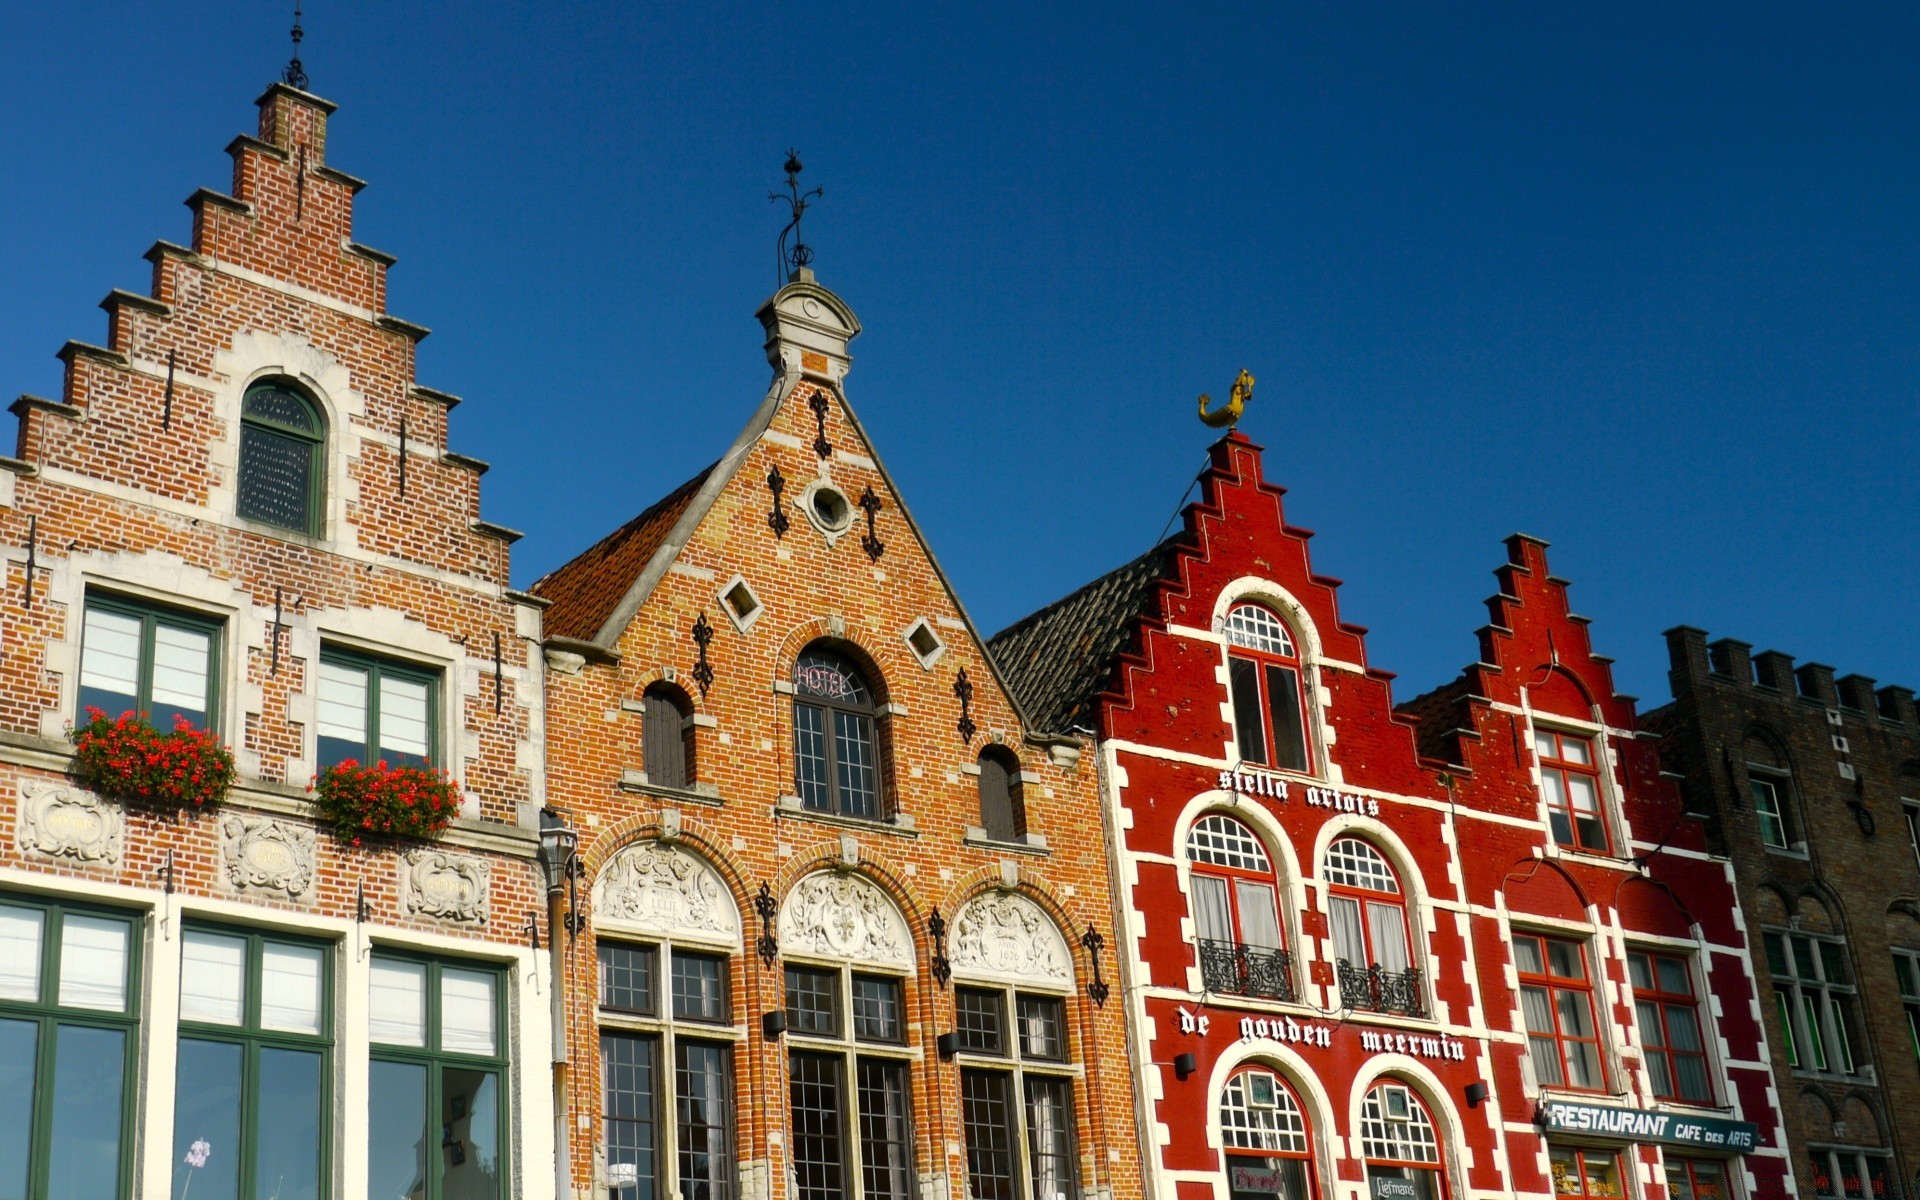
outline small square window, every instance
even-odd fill
[[[762,602],[743,576],[736,575],[720,589],[718,595],[721,606],[738,630],[743,633],[748,631],[764,612]]]
[[[601,976],[600,1003],[603,1008],[643,1015],[652,1015],[656,1012],[655,987],[657,952],[654,947],[602,942],[599,946],[599,960]]]
[[[1006,1052],[1004,997],[1000,992],[980,989],[956,988],[956,1029],[962,1050],[999,1055]]]
[[[725,958],[715,955],[700,954],[675,950],[672,957],[673,1013],[679,1019],[710,1021],[724,1021],[729,1017]]]
[[[838,982],[840,977],[836,971],[795,966],[786,968],[786,1010],[790,1032],[837,1038],[840,1034]]]
[[[902,992],[900,980],[881,977],[855,975],[852,982],[855,1038],[868,1041],[899,1042],[904,1038],[901,1019]]]
[[[945,646],[927,619],[923,617],[918,619],[903,632],[904,639],[922,666],[930,669],[944,652]]]

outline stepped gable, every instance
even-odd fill
[[[552,603],[546,613],[545,628],[549,636],[584,641],[593,640],[628,591],[660,551],[664,542],[718,464],[712,465],[679,486],[619,528],[535,583],[532,592]]]
[[[1132,644],[1136,623],[1154,613],[1150,595],[1166,578],[1174,546],[1172,539],[1010,626],[990,638],[987,646],[1039,729],[1060,732],[1093,722],[1092,705],[1110,683],[1116,658]]]

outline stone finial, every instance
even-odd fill
[[[782,376],[808,376],[837,384],[851,367],[848,345],[862,327],[850,308],[834,293],[816,283],[812,271],[803,267],[795,271],[792,280],[762,305],[757,314],[767,333],[765,347],[769,362]]]

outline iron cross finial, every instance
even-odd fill
[[[304,37],[302,25],[302,0],[295,0],[294,21],[291,31],[293,50],[292,57],[282,76],[282,80],[289,86],[307,91],[310,81],[300,57],[300,46]]]
[[[811,200],[823,194],[823,188],[817,187],[803,193],[799,187],[799,178],[803,165],[791,147],[784,164],[788,194],[783,196],[777,192],[768,194],[770,201],[789,203],[791,218],[779,235],[776,272],[778,284],[782,284],[812,261],[813,251],[800,240],[800,222]],[[789,249],[789,235],[793,241]]]

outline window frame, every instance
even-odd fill
[[[0,890],[0,904],[40,912],[36,999],[27,1001],[0,998],[0,1021],[17,1021],[35,1026],[33,1085],[27,1133],[27,1196],[45,1195],[51,1186],[50,1171],[60,1031],[71,1027],[123,1033],[116,1197],[123,1200],[132,1194],[144,1097],[138,1084],[143,1060],[141,996],[144,990],[142,916],[134,911]],[[121,1009],[117,1011],[60,1004],[59,991],[64,922],[70,915],[124,924],[126,957]]]
[[[601,935],[596,940],[596,1022],[600,1073],[597,1142],[606,1160],[611,1161],[609,1124],[612,1120],[607,1059],[609,1039],[649,1041],[653,1048],[652,1118],[653,1187],[656,1197],[679,1197],[685,1182],[709,1185],[711,1200],[731,1200],[737,1194],[739,1141],[738,1070],[743,1039],[735,1018],[738,1001],[732,951],[719,946]],[[724,1048],[724,1096],[717,1108],[724,1121],[724,1146],[714,1178],[691,1181],[683,1178],[682,1145],[687,1139],[685,1097],[681,1094],[682,1044],[703,1049]],[[723,1012],[719,1017],[682,1016],[676,1003],[674,965],[682,956],[719,961]],[[647,951],[652,955],[648,1010],[614,1007],[607,1003],[605,950],[617,948]],[[624,1200],[629,1189],[608,1187],[609,1200]]]
[[[1792,773],[1758,764],[1748,763],[1746,767],[1749,803],[1754,815],[1763,846],[1770,850],[1793,852],[1800,846],[1792,801]],[[1760,792],[1763,788],[1771,797],[1774,811],[1769,813],[1762,807]],[[1767,834],[1769,818],[1779,827],[1780,840],[1776,841]]]
[[[184,954],[185,934],[197,932],[244,941],[242,1019],[238,1026],[180,1016],[177,1022],[177,1041],[215,1042],[243,1047],[240,1106],[241,1136],[235,1167],[241,1200],[250,1197],[261,1126],[259,1062],[262,1049],[287,1049],[319,1054],[317,1195],[330,1195],[334,1140],[335,996],[337,943],[318,938],[282,934],[278,931],[204,920],[183,921],[180,948]],[[260,1021],[264,951],[268,943],[320,951],[318,1034],[264,1028]],[[180,1147],[177,1127],[172,1133],[176,1154]],[[178,1092],[178,1052],[176,1048],[176,1097]]]
[[[917,1193],[917,1152],[918,1116],[913,1103],[917,1049],[908,1043],[910,975],[882,965],[794,957],[781,960],[782,1014],[788,1013],[787,980],[793,970],[833,975],[833,1029],[829,1032],[808,1031],[788,1017],[785,1057],[788,1080],[783,1104],[789,1163],[795,1179],[789,1190],[794,1200],[808,1196],[808,1186],[798,1178],[799,1142],[794,1109],[795,1059],[802,1055],[831,1061],[840,1184],[836,1196],[870,1196],[866,1181],[870,1171],[900,1170],[905,1200],[913,1200]],[[869,1139],[869,1116],[863,1105],[863,1063],[900,1073],[902,1106],[899,1144],[902,1163],[868,1162],[871,1146],[894,1144],[892,1140]],[[856,978],[889,980],[898,984],[898,1038],[859,1035],[853,983]]]
[[[1307,1112],[1290,1083],[1277,1070],[1256,1060],[1238,1065],[1223,1082],[1214,1102],[1215,1113],[1221,1132],[1221,1153],[1230,1197],[1241,1195],[1233,1183],[1234,1159],[1280,1159],[1303,1164],[1304,1185],[1301,1197],[1318,1197],[1320,1181],[1312,1126]],[[1247,1096],[1246,1108],[1249,1113],[1269,1110],[1278,1112],[1289,1106],[1300,1125],[1301,1149],[1256,1148],[1237,1144],[1235,1139],[1241,1137],[1260,1140],[1263,1134],[1289,1135],[1291,1131],[1283,1129],[1240,1128],[1229,1124],[1227,1117],[1229,1092],[1239,1081],[1256,1075],[1268,1078],[1274,1085],[1276,1100],[1284,1094],[1287,1104],[1255,1105],[1248,1088],[1241,1083],[1242,1094]]]
[[[1290,624],[1270,606],[1250,599],[1233,603],[1223,619],[1223,640],[1227,648],[1228,692],[1236,754],[1241,762],[1269,769],[1311,775],[1315,769],[1316,758],[1307,685],[1307,665],[1299,650],[1300,641]],[[1298,765],[1279,762],[1281,751],[1277,714],[1274,708],[1274,671],[1291,673],[1300,756]],[[1276,622],[1284,636],[1288,653],[1250,645],[1233,630],[1234,614],[1251,609]],[[1255,689],[1250,702],[1258,713],[1258,731],[1247,726],[1234,663],[1249,664]],[[1256,731],[1259,736],[1261,758],[1248,757],[1249,742]]]
[[[1656,1054],[1664,1056],[1671,1091],[1663,1094],[1655,1083],[1651,1060],[1648,1064],[1649,1084],[1657,1100],[1703,1107],[1715,1107],[1718,1095],[1708,1037],[1708,1026],[1702,1018],[1703,1005],[1697,987],[1692,955],[1638,946],[1627,947],[1629,990],[1633,1000],[1643,1056],[1649,1059]],[[1670,1009],[1681,1008],[1691,1010],[1700,1047],[1696,1050],[1675,1049],[1671,1038]],[[1683,1057],[1698,1060],[1707,1095],[1690,1097],[1681,1093],[1680,1075],[1675,1059]],[[1668,992],[1662,985],[1658,969],[1661,962],[1677,963],[1686,974],[1688,992]],[[1633,959],[1645,959],[1650,985],[1645,989],[1633,984]],[[1653,1006],[1657,1025],[1650,1031],[1641,1006]],[[1653,1040],[1649,1034],[1658,1034],[1658,1040]]]
[[[1668,1196],[1672,1198],[1679,1196],[1672,1185],[1672,1177],[1677,1168],[1684,1171],[1686,1184],[1690,1194],[1689,1200],[1698,1200],[1699,1188],[1698,1167],[1708,1165],[1720,1171],[1721,1200],[1733,1200],[1736,1194],[1734,1181],[1737,1172],[1729,1167],[1728,1160],[1708,1157],[1668,1153],[1664,1155],[1662,1175],[1667,1184]]]
[[[1911,848],[1914,856],[1916,867],[1920,867],[1920,801],[1903,795],[1900,801]]]
[[[835,646],[816,643],[802,649],[794,659],[791,684],[793,688],[791,712],[794,785],[803,810],[854,820],[885,822],[892,816],[888,781],[885,706],[873,681],[875,675],[852,655]],[[872,813],[851,812],[841,784],[842,738],[835,714],[852,717],[865,729],[871,749],[873,782]],[[865,705],[803,690],[797,678],[803,660],[811,655],[834,659],[862,685],[868,695]],[[812,804],[802,773],[800,710],[804,707],[820,710],[824,773],[824,806]]]
[[[974,1122],[968,1115],[968,1080],[993,1076],[1006,1080],[1002,1091],[1008,1109],[1010,1140],[1006,1150],[1013,1196],[1026,1200],[1049,1200],[1059,1192],[1042,1197],[1034,1192],[1041,1154],[1035,1131],[1035,1085],[1065,1087],[1065,1151],[1059,1158],[1065,1171],[1067,1200],[1079,1200],[1084,1187],[1079,1175],[1080,1132],[1078,1119],[1074,1041],[1068,994],[1008,983],[955,979],[954,984],[956,1012],[962,991],[996,998],[1001,1025],[998,1050],[969,1048],[963,1040],[954,1057],[960,1085],[961,1133],[968,1195],[987,1195],[975,1188]],[[1028,1053],[1023,1021],[1023,1002],[1040,1001],[1056,1006],[1059,1054]]]
[[[1605,1198],[1607,1200],[1631,1194],[1624,1189],[1631,1187],[1621,1151],[1616,1147],[1603,1147],[1585,1144],[1550,1143],[1548,1144],[1549,1160],[1549,1180],[1554,1196]],[[1586,1159],[1590,1156],[1599,1157],[1611,1162],[1615,1184],[1620,1184],[1622,1191],[1592,1191],[1595,1182],[1588,1174]],[[1579,1191],[1567,1192],[1559,1190],[1559,1178],[1555,1173],[1561,1156],[1570,1155],[1578,1175]]]
[[[1884,1150],[1814,1143],[1805,1147],[1814,1175],[1814,1190],[1809,1200],[1839,1200],[1846,1196],[1844,1164],[1864,1169],[1859,1176],[1864,1194],[1872,1196],[1873,1169],[1869,1164],[1878,1163],[1881,1169],[1881,1179],[1898,1187],[1892,1155]],[[1828,1168],[1829,1189],[1819,1189],[1822,1165]],[[1839,1187],[1832,1186],[1837,1179]]]
[[[342,761],[356,761],[367,767],[384,760],[395,766],[380,748],[380,681],[385,675],[426,685],[427,752],[422,770],[443,770],[443,707],[446,670],[333,642],[322,642],[319,663],[365,671],[367,680],[366,754],[327,762],[322,752],[318,709],[325,684],[317,668],[313,674],[312,692],[315,709],[313,724],[315,768],[322,771]]]
[[[1536,767],[1541,777],[1541,801],[1548,812],[1547,830],[1556,847],[1565,851],[1603,856],[1613,856],[1615,839],[1603,768],[1605,732],[1588,732],[1536,722],[1533,731]],[[1596,847],[1582,841],[1580,820],[1567,775],[1574,775],[1590,780],[1596,805],[1594,816],[1603,844]],[[1588,759],[1586,763],[1564,756],[1563,747],[1568,740],[1585,743]],[[1556,804],[1549,793],[1546,780],[1550,773],[1558,776],[1562,803]],[[1568,839],[1563,841],[1554,830],[1554,817],[1563,817],[1567,823]],[[1543,739],[1552,739],[1554,753],[1549,754],[1540,744]]]
[[[1193,822],[1182,845],[1182,857],[1187,870],[1186,891],[1194,932],[1194,949],[1205,989],[1292,1001],[1296,997],[1283,891],[1272,851],[1251,825],[1230,813],[1209,810]],[[1196,840],[1211,821],[1229,824],[1257,848],[1265,868],[1205,861],[1206,846],[1196,847]],[[1275,944],[1269,947],[1249,941],[1243,916],[1242,884],[1265,888],[1269,894]],[[1198,878],[1220,883],[1226,895],[1230,938],[1225,941],[1204,936]],[[1227,981],[1221,976],[1231,968],[1232,987],[1214,987]]]
[[[1342,1002],[1344,1006],[1369,1011],[1398,1012],[1410,1017],[1425,1017],[1425,973],[1415,952],[1414,909],[1399,868],[1369,838],[1353,833],[1343,833],[1330,841],[1320,860],[1320,873],[1327,895],[1328,939],[1332,949],[1328,957],[1334,968]],[[1357,843],[1382,864],[1395,889],[1387,891],[1336,880],[1332,860],[1335,849],[1345,842]],[[1401,948],[1407,966],[1397,971],[1385,966],[1375,936],[1373,909],[1377,906],[1398,910],[1401,929]],[[1339,955],[1338,923],[1334,920],[1334,906],[1339,900],[1354,905],[1366,961],[1355,963]],[[1349,977],[1366,991],[1358,1003],[1348,1003]]]
[[[95,609],[141,620],[140,650],[134,710],[151,720],[155,636],[160,623],[208,635],[206,714],[205,732],[220,733],[226,621],[220,617],[175,606],[88,587],[83,600],[74,697],[76,726],[87,720],[83,697],[85,668],[88,645],[85,634],[87,613]],[[109,720],[116,719],[121,713],[105,712]]]
[[[240,408],[240,432],[235,463],[235,515],[250,523],[314,538],[322,537],[325,526],[326,475],[330,427],[324,407],[302,387],[283,377],[271,377],[254,381],[244,391]],[[262,516],[250,515],[242,510],[247,506],[246,444],[249,429],[258,429],[264,434],[293,439],[308,445],[307,490],[308,521],[305,527],[290,526]],[[267,392],[281,392],[300,402],[312,414],[317,431],[301,429],[248,412],[248,403],[255,395]]]
[[[1790,1068],[1797,1073],[1822,1076],[1859,1077],[1871,1072],[1871,1061],[1861,1059],[1861,1051],[1871,1045],[1862,1034],[1857,1008],[1859,992],[1854,978],[1847,942],[1843,938],[1794,930],[1762,927],[1762,944],[1775,997],[1775,1018],[1780,1021],[1783,1046]],[[1827,962],[1821,946],[1833,947],[1848,978],[1841,980],[1827,979]],[[1799,975],[1794,941],[1806,942],[1814,976]],[[1803,1046],[1826,1065],[1806,1065],[1801,1050]],[[1835,1048],[1841,1052],[1847,1067],[1833,1070]],[[1815,1018],[1815,1026],[1806,1024],[1808,1016]]]
[[[423,1045],[407,1046],[377,1041],[367,1032],[367,1069],[380,1062],[423,1066],[427,1073],[423,1129],[430,1135],[433,1124],[445,1124],[434,1114],[444,1111],[446,1095],[442,1079],[447,1068],[493,1071],[499,1079],[495,1136],[500,1150],[496,1176],[501,1190],[492,1200],[510,1200],[515,1148],[514,1075],[509,1049],[512,973],[506,965],[494,961],[437,956],[392,946],[375,946],[368,958],[369,972],[363,977],[370,982],[370,964],[381,960],[425,966]],[[442,1049],[444,993],[440,983],[444,970],[491,974],[495,981],[493,1010],[494,1054],[486,1055]],[[430,1139],[422,1148],[425,1159],[423,1200],[442,1200],[444,1185],[443,1157]],[[366,1114],[370,1121],[377,1110],[370,1104]]]
[[[1432,1110],[1422,1093],[1409,1082],[1394,1076],[1384,1076],[1372,1080],[1362,1098],[1360,1130],[1362,1177],[1371,1193],[1374,1167],[1400,1172],[1417,1171],[1429,1174],[1437,1186],[1436,1200],[1447,1200],[1452,1195],[1448,1169],[1446,1138],[1441,1125],[1433,1119]],[[1368,1133],[1369,1108],[1379,1115],[1374,1118],[1383,1126],[1402,1123],[1412,1126],[1419,1123],[1412,1120],[1411,1114],[1417,1110],[1433,1136],[1433,1159],[1429,1161],[1393,1157],[1374,1153],[1375,1142]],[[1375,1105],[1374,1096],[1386,1087],[1397,1087],[1406,1093],[1409,1106],[1409,1119],[1403,1123],[1387,1117],[1384,1104]],[[1402,1174],[1394,1178],[1407,1178]]]
[[[1610,1077],[1603,1027],[1600,1021],[1593,957],[1588,953],[1588,939],[1517,929],[1509,935],[1515,948],[1513,957],[1520,995],[1530,987],[1545,990],[1553,1031],[1536,1031],[1527,1024],[1524,1002],[1520,1006],[1523,1029],[1528,1038],[1529,1062],[1536,1042],[1552,1041],[1562,1077],[1556,1082],[1536,1078],[1539,1087],[1591,1093],[1607,1093]],[[1592,1035],[1586,1038],[1568,1034],[1561,1025],[1559,998],[1562,993],[1583,995]],[[1590,1086],[1571,1082],[1569,1043],[1592,1044],[1599,1080]],[[1581,978],[1554,974],[1550,946],[1557,943],[1574,949],[1584,970]],[[1530,972],[1520,968],[1518,945],[1523,939],[1537,942],[1542,971]]]
[[[1002,746],[990,745],[982,749],[976,761],[980,828],[985,840],[1014,844],[1023,840],[1027,832],[1024,790],[1021,778],[1022,767],[1016,754]],[[990,797],[988,786],[988,766],[990,762],[1005,775],[1005,797]],[[1005,823],[996,820],[989,812],[990,801],[998,803],[1003,800],[1006,806]]]
[[[1894,963],[1896,987],[1901,1000],[1911,1047],[1915,1055],[1916,1062],[1920,1064],[1920,951],[1901,947],[1892,947],[1891,952]]]

